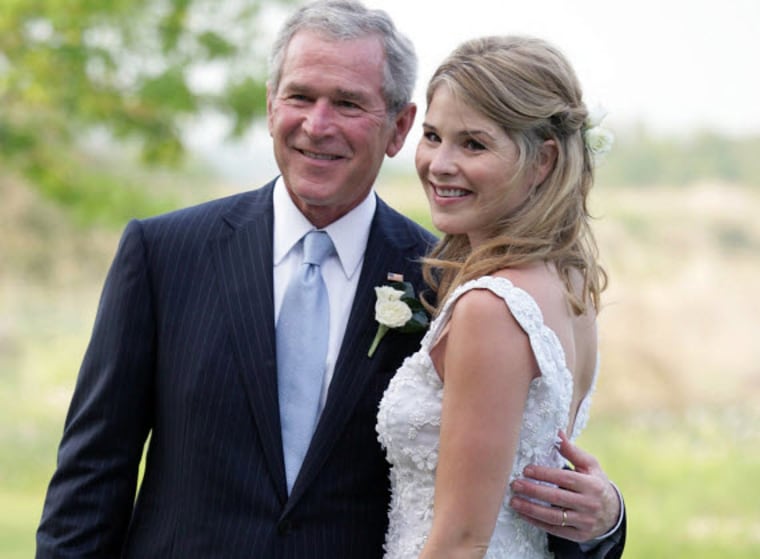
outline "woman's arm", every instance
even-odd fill
[[[432,352],[436,367],[444,380],[439,459],[436,476],[433,525],[420,559],[433,559],[482,557],[486,552],[505,493],[519,438],[523,412],[531,380],[539,373],[527,336],[518,324],[501,298],[486,290],[473,290],[463,295],[454,308],[447,331]]]

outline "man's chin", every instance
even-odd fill
[[[318,182],[308,181],[297,181],[293,186],[288,188],[291,197],[298,206],[302,204],[313,206],[327,206],[335,203],[335,191],[333,186],[336,182],[328,181],[322,181]]]

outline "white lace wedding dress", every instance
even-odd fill
[[[384,548],[386,559],[416,559],[423,547],[432,522],[435,470],[437,465],[443,385],[433,365],[428,351],[446,323],[455,302],[466,291],[476,288],[487,288],[502,298],[528,336],[541,373],[531,384],[524,414],[519,442],[510,476],[510,482],[530,463],[559,467],[565,463],[556,448],[558,430],[567,427],[573,387],[571,373],[567,368],[563,349],[555,333],[544,324],[540,309],[532,297],[505,278],[485,276],[466,283],[455,290],[424,338],[419,351],[407,358],[392,380],[380,403],[377,425],[378,438],[385,449],[391,468],[392,495],[389,516],[389,525]],[[499,513],[486,558],[518,558],[522,559],[550,557],[545,533],[522,520],[509,508],[509,490]],[[576,437],[587,421],[590,399],[587,395],[578,411],[571,438]]]

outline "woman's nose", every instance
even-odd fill
[[[430,172],[436,175],[448,175],[455,174],[457,169],[456,161],[452,152],[447,146],[441,145],[431,154],[430,167]]]

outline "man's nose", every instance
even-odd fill
[[[330,102],[324,99],[319,99],[311,106],[306,115],[303,125],[304,130],[311,136],[323,136],[329,133],[334,124],[334,110]]]

